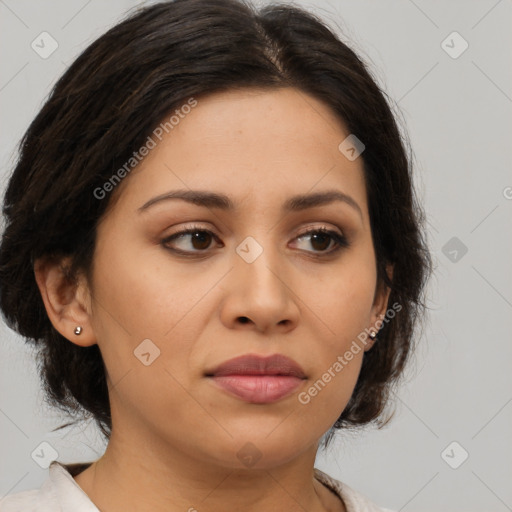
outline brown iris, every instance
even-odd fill
[[[212,235],[206,232],[202,231],[198,231],[190,234],[191,238],[192,245],[195,249],[199,250],[203,250],[209,248],[211,244],[212,239]]]
[[[325,233],[314,233],[310,235],[311,239],[311,246],[317,250],[322,251],[328,248],[332,240],[332,238],[329,234]]]

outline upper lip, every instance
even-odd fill
[[[250,354],[237,357],[224,362],[211,371],[206,373],[207,376],[247,375],[275,375],[292,376],[303,379],[306,378],[304,371],[296,361],[282,354],[277,354],[269,356],[264,356]]]

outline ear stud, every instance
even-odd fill
[[[74,333],[76,335],[80,335],[82,331],[82,327],[81,326],[77,326],[76,328],[75,326]]]

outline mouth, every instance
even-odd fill
[[[292,394],[302,383],[307,377],[299,364],[286,356],[279,354],[265,357],[249,354],[226,361],[213,370],[204,374],[217,386],[229,394],[249,403],[264,404],[276,402]]]

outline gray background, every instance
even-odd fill
[[[510,167],[512,92],[511,0],[451,1],[403,0],[320,0],[295,2],[317,12],[370,63],[380,83],[398,103],[416,155],[416,184],[428,216],[428,237],[437,269],[429,287],[430,315],[422,333],[415,362],[410,366],[405,383],[396,397],[396,416],[384,430],[368,429],[356,434],[344,434],[328,452],[319,454],[316,466],[362,492],[380,505],[407,512],[437,511],[496,512],[512,510],[512,437],[511,334],[512,326],[512,175]],[[15,158],[15,146],[55,82],[81,50],[114,23],[128,9],[141,2],[125,0],[102,2],[95,0],[52,1],[0,0],[0,84],[1,138],[0,169],[1,191]],[[103,448],[95,428],[90,424],[51,433],[51,429],[63,423],[63,418],[44,405],[33,355],[20,339],[0,322],[1,364],[0,429],[0,496],[40,486],[48,471],[38,466],[31,456],[44,440],[56,449],[62,462],[86,461],[99,457]],[[59,43],[56,51],[44,60],[31,47],[31,43],[45,30]],[[448,36],[455,30],[470,46],[458,58],[451,57],[464,46],[459,36]]]

